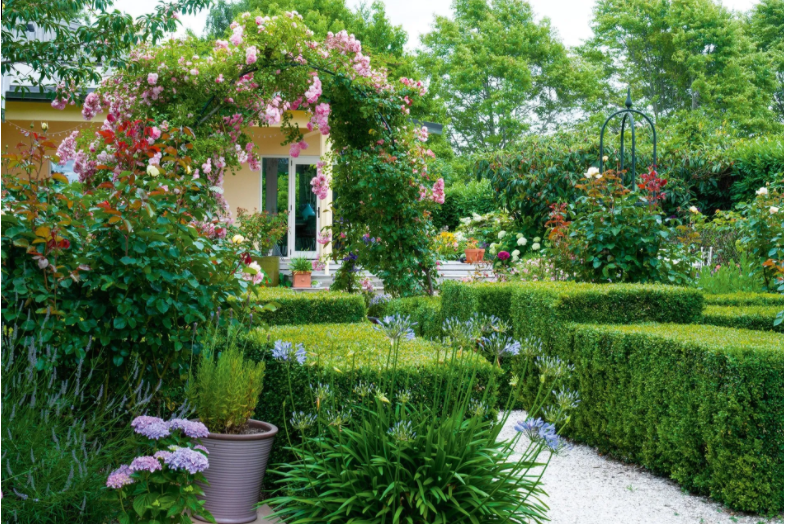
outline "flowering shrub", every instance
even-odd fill
[[[288,211],[284,210],[276,214],[271,214],[266,211],[251,213],[244,209],[238,207],[237,216],[238,228],[244,237],[249,243],[252,248],[256,249],[259,255],[264,256],[277,244],[278,244],[288,231]]]
[[[457,260],[462,255],[465,248],[465,242],[458,241],[458,235],[445,231],[443,231],[434,238],[435,250],[441,260]]]
[[[537,359],[535,365],[522,367],[524,373],[537,370],[542,374],[541,395],[537,404],[530,406],[529,418],[515,424],[515,437],[508,441],[498,438],[512,405],[513,395],[523,382],[517,375],[509,378],[512,390],[505,406],[505,415],[498,421],[490,393],[496,386],[495,381],[483,388],[477,387],[474,363],[481,358],[473,339],[474,327],[453,319],[444,324],[452,345],[443,357],[446,376],[437,382],[422,403],[414,401],[413,389],[420,384],[411,384],[396,372],[402,347],[415,337],[408,317],[392,316],[381,319],[377,328],[390,341],[387,363],[378,383],[357,379],[349,401],[339,399],[330,383],[315,384],[310,388],[311,410],[293,412],[289,424],[302,441],[291,446],[296,458],[279,468],[281,494],[267,501],[282,519],[306,518],[321,522],[346,522],[356,520],[373,523],[392,521],[457,522],[465,518],[481,522],[496,520],[521,523],[545,518],[546,507],[540,500],[544,492],[537,476],[530,469],[543,467],[539,454],[558,452],[566,447],[553,424],[565,422],[568,411],[577,404],[577,395],[565,390],[551,394],[569,376],[570,367],[557,359]],[[525,353],[535,360],[536,345],[518,343],[492,335],[484,343],[508,354]],[[285,364],[289,375],[309,370],[290,360]],[[331,489],[331,497],[323,497],[324,489]]]
[[[180,369],[188,360],[193,324],[206,321],[208,313],[223,304],[228,296],[241,293],[246,284],[237,274],[250,259],[241,258],[241,247],[229,241],[231,225],[210,213],[205,203],[213,199],[205,181],[193,177],[192,158],[186,153],[191,149],[193,133],[187,128],[170,128],[163,133],[141,121],[124,121],[99,132],[100,159],[85,161],[85,192],[79,185],[69,184],[63,175],[42,176],[41,166],[53,146],[43,135],[30,131],[29,141],[19,153],[3,155],[4,180],[2,234],[3,304],[3,320],[18,321],[24,333],[41,333],[45,341],[60,349],[44,366],[67,360],[73,366],[91,345],[108,366],[125,366],[139,359],[144,370],[158,380]],[[13,305],[21,300],[34,305],[33,315],[23,317]],[[47,313],[59,321],[43,323]],[[156,165],[146,162],[163,153]],[[61,144],[61,158],[69,154]]]
[[[764,268],[763,276],[767,287],[773,290],[781,283],[781,268],[785,259],[783,236],[783,228],[784,216],[782,191],[765,186],[758,189],[754,200],[740,205],[739,209],[745,219],[742,223],[743,236],[741,241],[749,250],[750,254],[758,259]]]
[[[135,433],[146,437],[144,447],[147,454],[135,457],[129,464],[122,465],[110,473],[105,485],[112,490],[119,504],[121,513],[117,520],[122,524],[158,522],[163,523],[192,523],[191,516],[195,515],[209,522],[216,522],[211,514],[203,508],[204,501],[197,498],[204,493],[196,482],[206,482],[203,473],[209,466],[207,449],[198,443],[199,438],[207,437],[209,432],[203,423],[182,419],[174,419],[167,421],[152,416],[139,416],[132,421],[131,426]]]
[[[141,46],[128,57],[133,66],[111,75],[86,102],[83,113],[86,119],[106,111],[102,131],[114,131],[123,120],[142,120],[164,134],[169,128],[192,128],[192,178],[203,180],[210,191],[206,209],[221,211],[225,205],[222,189],[223,177],[245,164],[258,171],[259,158],[245,129],[251,126],[280,126],[293,158],[308,147],[303,134],[315,131],[331,137],[336,163],[322,159],[311,187],[320,199],[327,197],[328,186],[338,189],[333,208],[335,236],[344,235],[334,251],[336,259],[355,253],[359,264],[384,279],[387,289],[403,292],[433,287],[431,276],[435,261],[427,240],[430,236],[430,210],[444,199],[443,182],[429,174],[427,167],[434,154],[424,146],[428,130],[416,129],[408,118],[409,108],[426,91],[422,83],[405,78],[389,81],[384,70],[373,69],[358,40],[344,31],[317,42],[296,11],[270,17],[246,11],[231,24],[232,33],[228,40],[217,39],[210,51],[194,54],[202,45],[189,40],[172,40],[158,47]],[[108,151],[89,134],[78,139],[75,171],[90,185],[103,183],[106,178],[92,174]],[[297,110],[307,113],[306,129],[301,129],[291,113]],[[366,233],[383,241],[367,247],[360,238]],[[162,156],[153,156],[144,162],[155,165],[171,153],[161,150]]]

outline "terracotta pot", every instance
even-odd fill
[[[213,516],[218,524],[238,524],[252,522],[257,518],[256,505],[259,501],[260,489],[275,436],[279,429],[275,426],[262,421],[248,420],[249,426],[265,430],[261,433],[242,435],[211,433],[201,441],[209,452],[209,467],[204,473],[209,485],[200,484],[205,493],[205,507]]]
[[[482,261],[485,253],[485,249],[466,249],[465,252],[466,263],[477,263]]]
[[[293,272],[293,288],[311,288],[311,272]]]

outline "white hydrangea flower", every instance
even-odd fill
[[[511,254],[514,259],[515,259],[519,258],[520,254],[520,250],[516,250],[518,249],[514,250],[513,250]]]
[[[506,231],[503,230],[499,232],[497,236],[498,236],[499,239],[503,239],[506,234]]]
[[[521,236],[522,237],[519,237],[517,241],[517,245],[521,246],[525,246],[527,243],[527,239]]]
[[[541,248],[540,244],[535,242],[536,243],[532,244],[532,250],[537,251]]]

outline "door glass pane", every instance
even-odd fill
[[[287,211],[289,204],[288,199],[289,191],[288,158],[262,158],[262,209],[272,214]],[[273,249],[273,255],[287,256],[288,236],[288,232]]]
[[[317,220],[317,196],[312,192],[310,181],[316,174],[316,165],[296,164],[295,171],[294,189],[295,193],[294,211],[294,233],[295,237],[294,247],[295,251],[304,252],[316,252]]]

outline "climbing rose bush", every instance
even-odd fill
[[[101,158],[112,153],[100,140],[100,132],[115,131],[120,122],[131,120],[147,121],[152,129],[165,134],[169,128],[188,129],[194,134],[189,151],[195,180],[202,180],[210,189],[208,210],[227,214],[222,187],[224,178],[246,163],[253,171],[260,168],[259,155],[245,130],[250,126],[280,126],[293,158],[309,147],[304,134],[316,131],[331,138],[334,158],[323,158],[311,183],[314,193],[323,200],[331,187],[338,194],[332,214],[339,233],[345,235],[334,251],[336,259],[355,254],[360,265],[384,278],[387,288],[400,294],[431,288],[435,259],[428,247],[431,210],[444,200],[443,182],[428,174],[428,164],[434,155],[426,146],[427,129],[415,127],[408,117],[411,108],[426,91],[421,82],[405,78],[391,81],[383,69],[374,69],[359,40],[343,31],[318,42],[296,11],[272,17],[246,11],[231,24],[229,39],[218,39],[207,53],[194,39],[172,40],[159,47],[138,47],[129,58],[130,67],[111,76],[85,102],[83,114],[88,119],[105,114],[100,131],[70,137],[59,147],[63,156],[75,159],[75,170],[90,189],[110,180],[117,174],[101,167]],[[163,151],[137,163],[137,168],[170,163],[171,152]],[[371,250],[363,249],[361,238],[364,233],[383,239]],[[295,111],[305,115],[305,125],[301,127]]]

